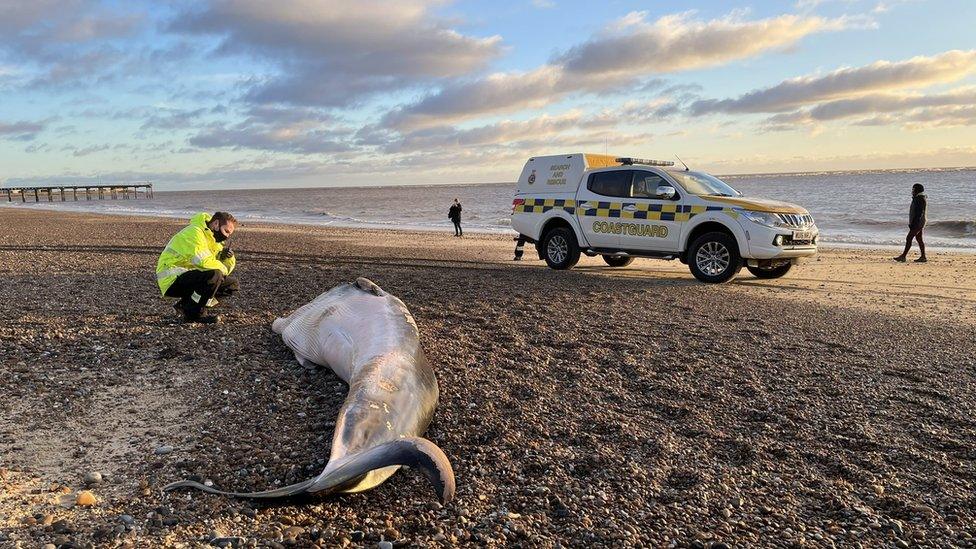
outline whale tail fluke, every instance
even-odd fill
[[[427,478],[444,504],[453,500],[455,493],[455,479],[453,469],[445,453],[433,441],[420,437],[409,437],[388,442],[371,448],[361,453],[349,456],[333,469],[325,472],[318,477],[277,489],[259,492],[236,492],[224,491],[193,481],[185,480],[172,483],[164,487],[163,492],[184,488],[196,489],[211,494],[248,499],[266,499],[285,498],[320,492],[330,493],[343,491],[354,486],[356,482],[371,471],[393,466],[403,466],[418,470]]]
[[[418,470],[427,478],[444,504],[452,500],[455,494],[455,479],[453,469],[445,453],[433,441],[420,437],[408,437],[384,443],[348,457],[334,469],[325,472],[308,488],[308,492],[329,491],[338,489],[374,470],[392,466],[404,466]]]
[[[182,488],[190,488],[199,490],[207,493],[238,498],[253,499],[268,499],[294,497],[307,492],[308,487],[316,480],[313,478],[295,484],[272,490],[251,493],[222,491],[198,482],[186,480],[175,482],[163,487],[163,491],[170,491]]]

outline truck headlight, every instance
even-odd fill
[[[789,225],[784,222],[775,214],[767,212],[762,212],[746,210],[740,210],[739,213],[751,221],[761,225],[773,228],[779,228],[792,229]]]

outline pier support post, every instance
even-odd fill
[[[33,194],[34,202],[40,202],[43,196],[49,202],[55,202],[55,193],[59,193],[61,202],[67,202],[69,194],[72,200],[77,202],[79,198],[79,190],[83,190],[85,201],[94,200],[96,195],[98,200],[138,200],[142,190],[142,198],[150,199],[154,198],[153,186],[150,182],[143,184],[102,185],[90,186],[71,185],[57,186],[5,187],[0,187],[0,202],[5,196],[7,202],[13,202],[15,193],[19,194],[22,203],[26,203],[28,194]]]

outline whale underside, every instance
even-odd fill
[[[349,392],[337,420],[328,464],[318,476],[285,487],[259,492],[226,492],[187,479],[164,486],[164,492],[181,488],[193,488],[209,493],[242,498],[267,499],[359,492],[378,486],[403,466],[419,471],[425,476],[444,504],[454,498],[455,480],[450,460],[436,444],[422,436],[430,423],[438,401],[438,383],[419,343],[419,335],[415,322],[404,304],[367,279],[361,277],[355,282],[334,287],[286,317],[275,320],[272,326],[302,365],[328,367],[349,385]]]

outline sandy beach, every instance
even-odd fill
[[[829,249],[779,281],[758,280],[744,271],[733,284],[702,285],[678,262],[641,260],[619,270],[587,257],[571,272],[554,272],[527,252],[528,262],[511,262],[513,243],[503,236],[405,232],[262,225],[243,225],[233,239],[243,293],[221,304],[222,324],[204,327],[179,323],[168,301],[160,298],[152,275],[158,251],[183,223],[179,220],[1,210],[0,223],[0,547],[300,546],[374,546],[383,539],[397,546],[580,546],[707,547],[976,546],[976,255],[932,253],[928,265],[893,263],[887,250]],[[161,493],[162,485],[191,476],[225,489],[259,490],[315,476],[327,460],[334,422],[347,389],[331,372],[303,370],[270,328],[271,322],[332,287],[365,275],[404,301],[413,313],[440,384],[441,402],[428,435],[451,457],[458,482],[457,500],[442,507],[422,476],[405,469],[371,492],[273,507],[197,493]],[[75,505],[82,489],[94,494],[95,505]]]

